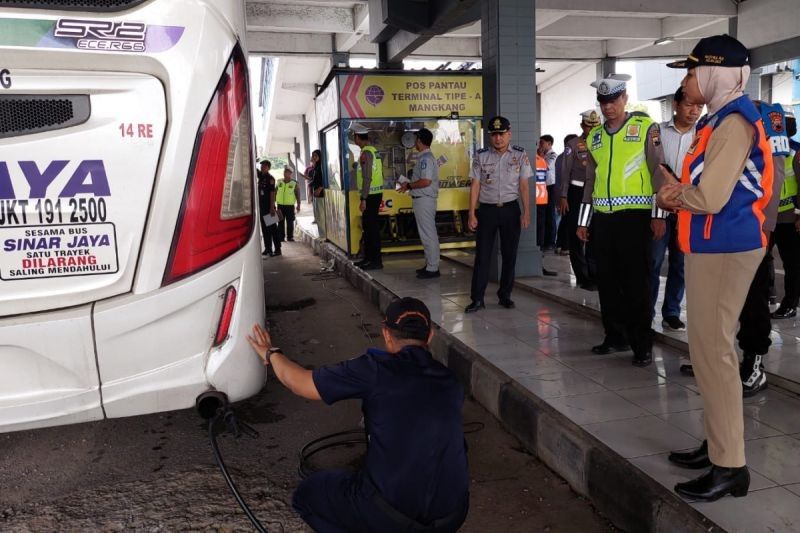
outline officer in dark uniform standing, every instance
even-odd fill
[[[566,145],[561,170],[562,179],[559,194],[560,200],[559,209],[566,222],[566,230],[571,237],[569,241],[569,253],[571,265],[575,275],[578,286],[587,290],[596,290],[594,279],[597,268],[589,248],[584,242],[574,237],[578,227],[578,217],[581,204],[583,200],[587,168],[591,158],[587,145],[587,138],[590,130],[600,124],[600,117],[594,108],[581,113],[582,120],[580,125],[582,132],[581,136],[571,140]]]
[[[597,90],[597,98],[606,122],[590,130],[588,144],[591,159],[587,167],[583,203],[580,209],[577,236],[584,241],[592,239],[598,265],[597,280],[605,340],[591,349],[594,354],[607,354],[632,348],[634,355],[632,363],[636,366],[646,366],[652,363],[652,341],[650,291],[651,240],[664,237],[666,213],[654,206],[654,197],[660,185],[661,171],[659,167],[664,162],[659,125],[644,113],[625,113],[627,95],[625,81],[631,77],[624,75],[613,75],[592,83]],[[587,231],[591,220],[592,234]]]
[[[475,259],[471,287],[471,302],[464,311],[470,313],[485,307],[484,294],[489,281],[491,256],[496,236],[499,231],[502,262],[500,285],[498,292],[499,304],[506,308],[514,308],[514,303],[510,298],[514,280],[516,259],[521,229],[530,225],[529,189],[528,179],[535,175],[528,156],[522,147],[510,145],[511,137],[511,124],[505,117],[497,116],[488,121],[487,131],[491,140],[491,147],[478,150],[473,159],[470,175],[471,181],[469,219],[468,223],[470,230],[477,231]]]

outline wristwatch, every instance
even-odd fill
[[[268,355],[278,352],[282,353],[282,352],[281,348],[273,347],[272,347],[268,349]]]

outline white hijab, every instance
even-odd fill
[[[710,115],[715,113],[725,105],[743,95],[744,88],[749,78],[750,72],[750,66],[736,67],[697,66],[695,72],[699,89],[706,103]]]

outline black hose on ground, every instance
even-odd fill
[[[220,407],[214,417],[209,419],[208,428],[208,432],[212,447],[213,452],[217,463],[233,495],[244,512],[258,533],[267,533],[266,529],[255,516],[240,494],[226,467],[216,439],[216,435],[214,432],[214,426],[217,421],[224,420],[227,427],[227,431],[238,437],[244,432],[250,436],[255,438],[259,435],[253,428],[242,422],[237,421],[233,413],[230,409]]]

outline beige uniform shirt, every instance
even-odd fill
[[[479,203],[502,204],[519,199],[519,183],[521,179],[527,180],[535,174],[525,150],[518,146],[510,146],[505,152],[501,153],[492,148],[485,148],[477,151],[473,158],[470,174],[471,180],[480,180],[480,186]]]
[[[578,186],[583,186],[586,178],[586,173],[589,162],[592,159],[589,153],[585,138],[579,137],[573,139],[566,145],[564,155],[562,159],[560,190],[561,197],[566,198],[570,184]]]

